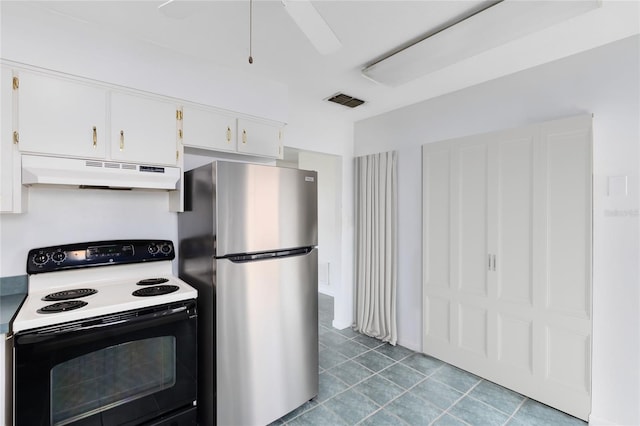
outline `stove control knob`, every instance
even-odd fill
[[[161,252],[164,254],[170,254],[172,250],[172,249],[171,245],[167,244],[163,244],[161,248]]]
[[[33,262],[37,265],[44,265],[49,259],[47,253],[42,252],[37,254],[33,257]]]
[[[65,252],[60,251],[56,251],[51,256],[54,262],[58,263],[62,263],[66,258],[66,256]]]
[[[159,247],[154,243],[153,243],[148,246],[148,252],[153,255],[153,254],[157,254],[159,250]]]

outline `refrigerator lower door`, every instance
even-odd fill
[[[225,259],[216,259],[217,277],[216,321],[217,425],[266,425],[318,395],[318,314],[317,277],[317,248],[305,255],[238,263]]]

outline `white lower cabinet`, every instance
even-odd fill
[[[591,230],[592,116],[581,116],[511,130],[423,145],[423,188],[424,322],[423,351],[535,399],[586,420],[590,411],[591,387]]]

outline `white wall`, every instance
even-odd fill
[[[336,284],[341,282],[342,260],[341,228],[342,216],[341,206],[342,184],[342,158],[338,156],[307,151],[298,151],[298,168],[317,171],[318,205],[318,288],[321,293],[334,296],[334,288]]]
[[[421,145],[439,140],[521,126],[527,124],[584,113],[594,113],[593,311],[592,424],[640,425],[640,288],[640,272],[638,267],[640,232],[638,212],[639,189],[638,185],[640,132],[640,37],[636,36],[612,44],[491,81],[360,122],[355,124],[355,154],[360,155],[391,150],[399,150],[399,244],[398,309],[399,343],[417,350],[421,349],[421,287],[422,283],[421,256]],[[628,175],[629,192],[627,196],[607,197],[607,176]]]
[[[352,325],[353,321],[353,229],[353,124],[345,117],[346,113],[343,107],[326,103],[312,103],[302,99],[292,92],[289,98],[289,122],[285,131],[285,145],[298,149],[341,156],[341,164],[342,194],[337,206],[341,215],[340,232],[340,243],[341,261],[336,267],[332,274],[332,293],[334,297],[334,317],[333,326],[342,329]]]
[[[25,275],[28,249],[84,241],[94,241],[110,239],[140,238],[177,240],[177,228],[176,213],[169,213],[168,193],[159,191],[128,191],[42,187],[34,187],[29,190],[29,208],[27,213],[17,215],[13,214],[0,214],[0,276]]]

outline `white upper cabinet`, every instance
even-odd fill
[[[56,77],[29,72],[21,72],[19,76],[18,125],[20,151],[25,152],[87,158],[101,158],[105,156],[107,96],[108,91],[102,88]]]
[[[236,153],[255,156],[274,158],[282,158],[283,127],[281,123],[242,117],[238,117],[205,107],[187,105],[183,106],[183,143],[185,147],[197,148],[211,151]]]
[[[21,185],[20,154],[18,147],[19,135],[14,133],[16,114],[13,107],[16,101],[14,94],[17,90],[18,80],[14,78],[11,68],[3,66],[1,70],[1,101],[0,108],[1,113],[0,136],[0,213],[21,213],[26,211],[28,199],[25,188]]]
[[[282,158],[282,141],[283,131],[282,126],[269,123],[245,119],[238,119],[237,146],[238,152],[268,157],[278,158]]]
[[[117,161],[127,161],[166,165],[176,165],[177,161],[176,148],[176,115],[177,107],[175,103],[126,93],[114,92],[111,95],[111,133],[110,158]]]
[[[204,150],[282,159],[282,123],[244,116],[210,106],[181,102],[174,99],[65,75],[30,69],[18,69],[19,87],[15,104],[10,106],[16,118],[19,141],[18,150],[23,153],[172,166],[180,166],[182,146]]]
[[[4,67],[1,68],[1,77],[0,98],[1,102],[0,107],[2,111],[0,128],[2,133],[0,135],[0,212],[12,211],[13,175],[12,168],[13,144],[11,107],[12,103],[12,79],[11,70]]]
[[[117,161],[167,165],[176,165],[176,104],[163,99],[122,92],[85,81],[27,71],[19,73],[18,106],[18,124],[19,148],[21,152],[68,157],[104,159]]]
[[[183,110],[182,122],[183,134],[182,138],[184,146],[219,151],[236,152],[236,119],[235,117],[207,109],[197,107],[184,105]]]

